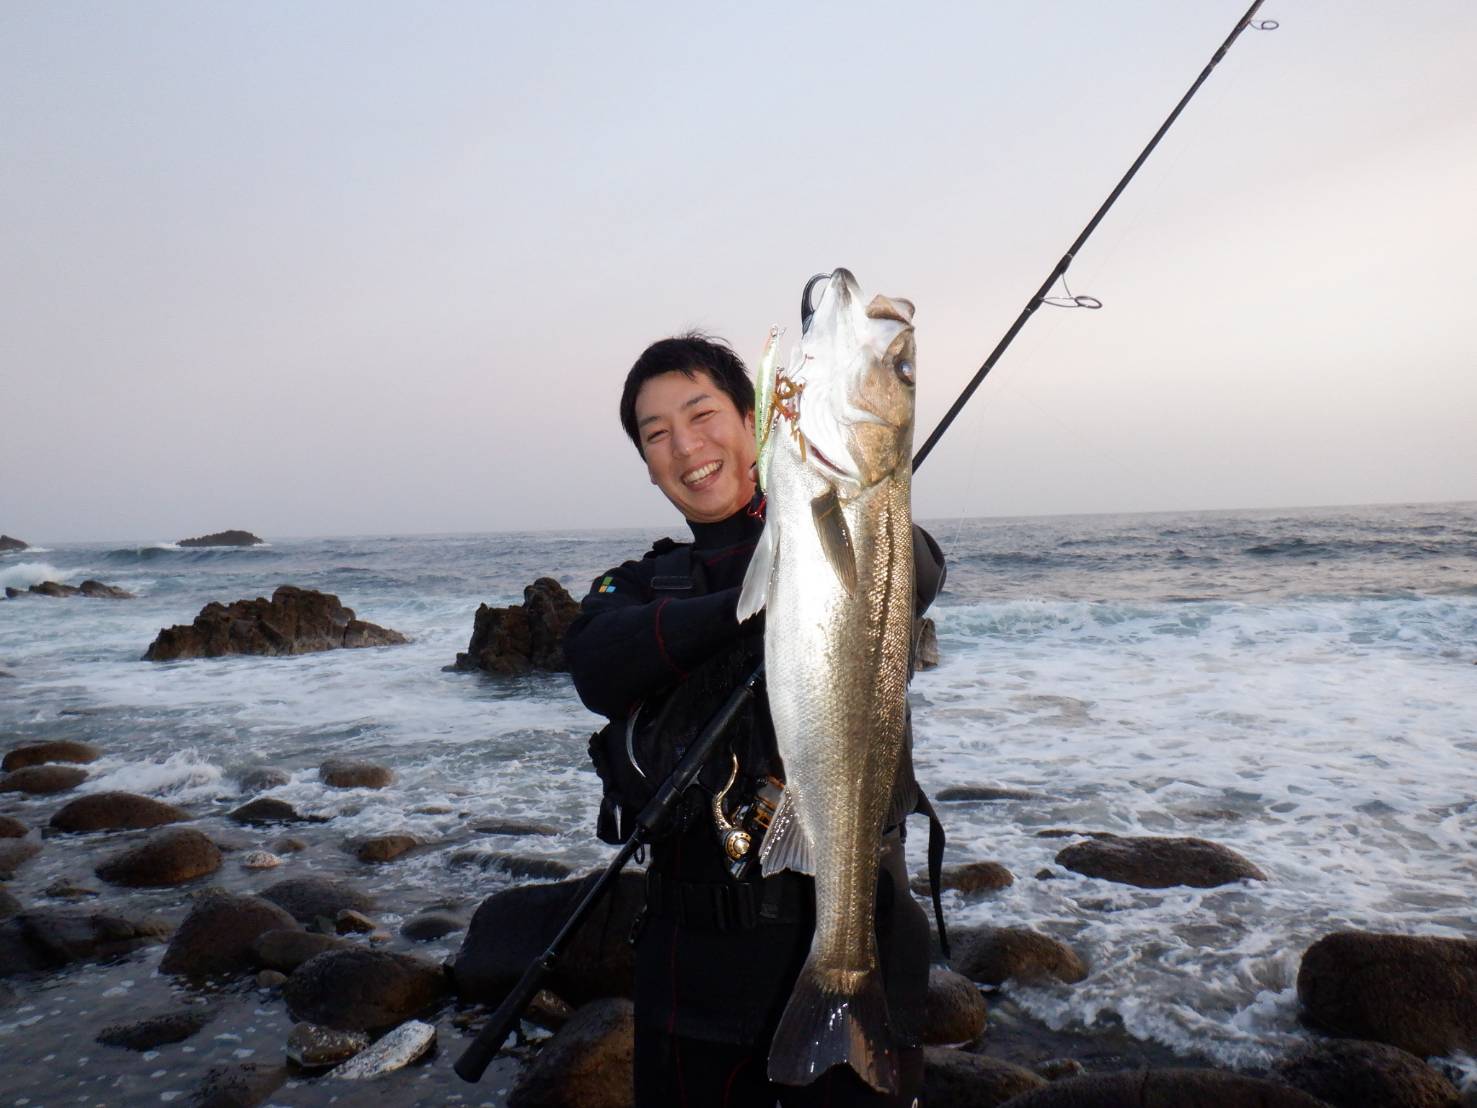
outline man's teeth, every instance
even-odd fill
[[[721,466],[721,462],[715,461],[683,475],[683,481],[689,485],[694,484],[717,472]]]

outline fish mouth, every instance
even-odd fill
[[[723,464],[721,460],[715,460],[703,464],[681,475],[681,480],[685,487],[692,489],[703,487],[722,470]]]
[[[807,441],[806,445],[808,455],[816,460],[822,467],[847,480],[855,480],[854,475],[846,471],[831,460],[811,442]]]

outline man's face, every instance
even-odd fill
[[[701,369],[691,377],[675,371],[646,380],[637,394],[635,405],[637,429],[650,478],[687,520],[695,522],[716,522],[726,518],[749,503],[755,489],[752,471],[756,453],[753,412],[740,413],[731,398]]]

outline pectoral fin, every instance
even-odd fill
[[[815,871],[810,844],[798,817],[798,808],[791,802],[792,793],[787,789],[783,794],[761,843],[759,855],[762,875],[768,876],[786,869],[813,875]]]
[[[854,594],[857,583],[857,564],[851,537],[836,489],[832,487],[812,501],[813,517],[823,552],[847,593]]]
[[[771,518],[765,524],[747,569],[737,604],[737,619],[741,623],[747,620],[765,607],[778,544],[778,529],[776,520]]]

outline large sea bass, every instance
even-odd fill
[[[806,1085],[834,1065],[848,1064],[875,1089],[897,1091],[897,1053],[878,960],[874,916],[881,832],[912,808],[911,776],[900,782],[915,593],[910,511],[915,352],[911,303],[879,296],[865,303],[850,272],[833,272],[789,366],[771,382],[760,373],[760,474],[768,499],[766,525],[741,592],[739,618],[766,608],[764,640],[768,697],[786,777],[784,795],[760,849],[764,874],[787,868],[816,875],[816,924],[812,946],[773,1039],[768,1064],[772,1081]]]

